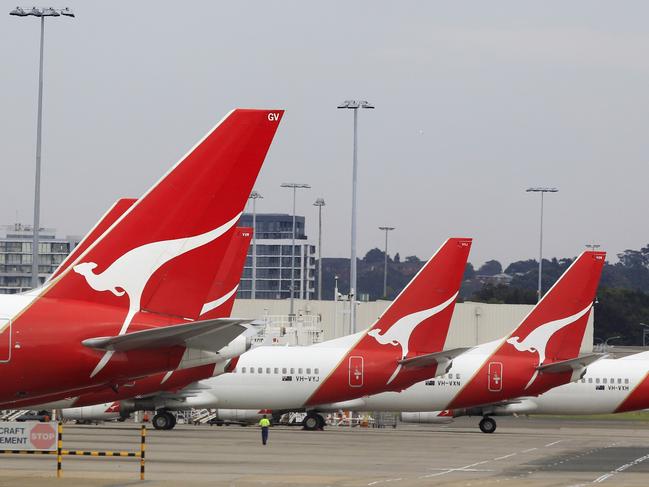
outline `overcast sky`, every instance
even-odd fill
[[[478,265],[493,257],[505,263],[538,256],[539,197],[525,192],[527,186],[557,186],[561,192],[546,196],[545,256],[575,256],[590,242],[599,243],[611,255],[647,244],[649,109],[649,6],[646,2],[574,1],[494,1],[490,2],[376,1],[107,2],[71,0],[55,7],[71,6],[78,17],[46,20],[42,224],[69,234],[84,234],[118,196],[139,196],[232,107],[286,108],[286,113],[256,186],[265,198],[258,203],[258,212],[291,212],[291,192],[278,186],[283,182],[309,182],[313,189],[299,192],[298,212],[307,216],[307,231],[315,240],[317,229],[315,198],[324,197],[324,256],[349,256],[351,190],[352,112],[335,108],[345,98],[368,99],[377,108],[359,113],[359,254],[384,243],[379,225],[392,225],[391,251],[427,258],[449,236],[474,236],[471,261]],[[11,0],[0,18],[0,115],[2,187],[0,223],[32,222],[38,60],[39,20],[7,16],[16,3]]]

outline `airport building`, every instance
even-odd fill
[[[32,267],[32,252],[33,230],[32,226],[16,223],[11,225],[0,226],[0,294],[13,294],[31,289]],[[46,228],[41,228],[39,234],[39,279],[42,284],[47,277],[53,273],[59,265],[79,242],[79,237],[56,237],[56,229]]]
[[[448,349],[460,347],[472,346],[501,338],[512,332],[531,310],[535,305],[509,304],[492,304],[473,302],[456,303],[445,347]],[[296,325],[298,336],[301,329],[308,330],[319,329],[319,334],[312,333],[319,341],[328,340],[350,334],[349,301],[339,301],[295,300]],[[258,299],[256,300],[236,300],[232,314],[237,317],[273,321],[273,317],[289,315],[289,300],[268,300]],[[387,308],[392,301],[378,301],[357,303],[357,331],[364,330],[371,326]],[[596,310],[590,314],[580,353],[591,353],[593,349],[593,316]],[[298,344],[309,344],[305,340]]]
[[[291,248],[293,217],[288,214],[265,213],[256,215],[256,274],[255,299],[290,299],[291,273]],[[296,216],[294,274],[295,298],[308,300],[315,298],[316,266],[316,247],[305,235],[305,216]],[[253,274],[252,263],[253,246],[251,242],[239,288],[236,297],[247,299],[253,298],[252,281]],[[239,222],[240,226],[253,227],[253,214],[244,214]]]

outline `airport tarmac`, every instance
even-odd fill
[[[147,440],[146,485],[153,486],[345,486],[498,486],[502,485],[551,486],[649,486],[649,423],[632,421],[575,420],[541,418],[498,418],[498,431],[490,435],[479,432],[476,418],[461,418],[450,425],[399,425],[397,429],[347,428],[328,427],[324,432],[306,432],[298,428],[276,427],[271,430],[269,445],[261,446],[259,428],[233,426],[221,427],[178,425],[174,431],[150,431]],[[48,485],[93,486],[115,486],[144,484],[139,479],[139,459],[63,457],[63,480],[55,479],[55,457],[1,455],[0,486],[17,486],[26,487]],[[135,424],[108,424],[101,426],[65,425],[64,448],[92,450],[138,450],[140,432]]]

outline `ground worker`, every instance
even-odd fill
[[[271,424],[272,423],[268,420],[267,415],[264,415],[262,419],[260,420],[259,425],[261,428],[262,445],[266,445],[268,438],[269,428]]]

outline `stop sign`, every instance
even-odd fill
[[[32,428],[30,435],[30,440],[34,448],[42,450],[49,450],[54,448],[56,441],[56,431],[50,424],[38,424]]]

